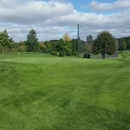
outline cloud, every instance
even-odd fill
[[[2,31],[6,28],[8,32],[10,37],[11,37],[16,41],[22,40],[26,40],[26,37],[28,33],[32,28],[36,30],[39,40],[60,39],[67,31],[70,35],[72,39],[77,37],[77,24],[80,24],[80,37],[86,40],[86,36],[91,34],[92,35],[96,37],[96,35],[100,32],[104,30],[109,31],[116,37],[129,36],[130,28],[130,9],[129,7],[117,13],[105,14],[99,14],[95,13],[80,12],[74,9],[74,7],[71,3],[67,2],[65,2],[62,0],[52,0],[47,2],[40,0],[0,0],[0,31]],[[113,6],[114,3],[119,3],[119,1],[116,1],[108,6]],[[108,5],[107,2],[106,5]],[[123,0],[126,1],[128,0]],[[92,4],[91,2],[90,5]]]
[[[89,7],[93,9],[94,10],[109,10],[122,9],[130,8],[130,0],[119,0],[115,1],[112,3],[98,3],[100,2],[93,0],[95,1],[92,1],[89,5]]]
[[[1,0],[0,9],[0,21],[6,22],[10,22],[23,24],[38,23],[43,22],[48,19],[51,18],[60,16],[69,14],[70,13],[73,11],[73,7],[71,3],[66,3],[50,1],[49,2],[41,1],[28,0],[26,1],[19,0],[16,2],[13,0],[10,3],[9,0]]]

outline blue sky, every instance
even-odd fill
[[[76,10],[78,11],[85,12],[92,12],[92,11],[88,6],[90,2],[91,4],[92,0],[66,0],[67,2],[71,2]],[[106,0],[106,2],[111,2],[114,0]],[[99,2],[104,2],[104,0],[99,0]]]
[[[71,38],[76,38],[77,36],[77,24],[80,24],[80,35],[81,39],[85,40],[87,35],[91,35],[94,37],[96,37],[98,33],[105,30],[105,31],[109,31],[113,36],[118,38],[119,37],[130,36],[130,0],[10,0],[0,0],[0,31],[2,31],[6,28],[8,32],[10,37],[12,37],[15,41],[26,40],[26,37],[28,33],[32,28],[36,30],[39,41],[43,41],[53,39],[60,39],[67,32],[69,33]]]
[[[65,2],[69,2],[73,4],[75,10],[79,11],[80,12],[96,12],[94,11],[96,10],[92,10],[89,6],[89,4],[93,1],[91,0],[62,0]],[[118,10],[116,9],[112,9],[114,10],[99,11],[98,11],[95,13],[99,13],[108,14],[114,12],[118,12]],[[103,3],[112,3],[115,1],[113,0],[99,0],[96,2]],[[48,2],[50,0],[43,0]]]

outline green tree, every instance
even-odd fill
[[[11,54],[12,50],[14,42],[12,38],[9,38],[9,42],[8,47]]]
[[[60,39],[57,46],[58,50],[56,51],[58,51],[60,56],[65,56],[65,58],[67,54],[69,56],[72,55],[72,47],[70,46],[72,46],[71,42],[64,42],[63,39]]]
[[[127,46],[126,42],[121,42],[119,45],[119,51],[125,51],[127,47]]]
[[[130,50],[130,36],[126,37],[119,38],[119,43],[125,42],[127,45],[126,49],[129,50]]]
[[[105,54],[109,54],[110,55],[115,53],[116,49],[115,43],[115,39],[112,35],[112,34],[106,31],[102,31],[104,32],[99,33],[96,39],[94,40],[93,47],[92,49],[94,54],[96,54],[101,53],[101,54],[103,58],[104,60],[105,58]]]
[[[81,54],[86,52],[85,47],[85,41],[79,39],[78,46],[78,53],[80,54],[81,52]]]
[[[32,28],[29,32],[29,34],[27,36],[27,42],[26,40],[27,49],[29,52],[33,52],[38,51],[38,39],[36,33],[37,32],[33,29]]]
[[[50,53],[52,50],[51,46],[51,42],[50,41],[46,41],[44,42],[45,48],[45,52]]]
[[[5,51],[5,45],[6,47],[9,43],[9,37],[7,32],[6,29],[2,32],[0,32],[0,44],[2,45],[3,49],[3,55]]]
[[[25,52],[26,50],[26,46],[25,45],[21,45],[18,47],[18,51],[21,52]]]
[[[71,40],[72,46],[71,45],[72,48],[72,55],[77,55],[78,49],[78,39],[73,39]]]
[[[72,47],[71,43],[71,39],[68,33],[64,34],[62,39],[60,41],[61,55],[66,57],[66,55],[70,55],[68,56],[72,55],[72,50],[71,45]]]
[[[42,41],[38,43],[40,51],[42,52],[45,51],[46,47],[44,43],[44,41],[43,43]]]
[[[87,42],[85,44],[85,53],[90,53],[92,49],[92,44]]]

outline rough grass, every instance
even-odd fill
[[[0,55],[0,130],[130,130],[130,71],[129,67],[130,63],[130,51],[123,52],[125,53],[120,53],[118,59],[87,59],[72,57],[63,58],[53,57],[49,54],[29,53],[21,53],[19,57],[17,53],[10,54]]]

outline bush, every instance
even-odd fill
[[[72,54],[72,52],[68,51],[66,53],[67,56],[71,56]]]
[[[54,55],[58,56],[58,52],[56,51],[51,51],[51,54]]]
[[[19,52],[23,52],[27,51],[27,47],[24,45],[22,45],[18,47]]]
[[[77,56],[77,52],[73,52],[72,54],[73,56]]]

